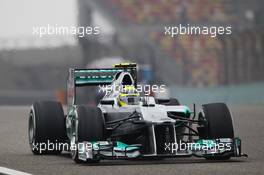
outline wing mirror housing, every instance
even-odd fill
[[[115,102],[113,101],[115,100],[102,100],[99,102],[103,105],[112,105],[113,106]]]

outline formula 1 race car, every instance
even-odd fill
[[[212,160],[224,160],[245,155],[241,153],[241,140],[234,136],[233,124],[231,114],[226,104],[222,103],[202,104],[202,109],[196,114],[195,104],[192,112],[189,107],[180,104],[178,100],[174,98],[166,99],[156,99],[151,96],[141,96],[136,88],[137,84],[137,65],[134,63],[123,64],[118,64],[113,68],[91,69],[70,69],[67,84],[67,114],[64,116],[63,107],[59,102],[51,101],[46,101],[36,102],[32,105],[29,116],[29,127],[28,131],[30,148],[34,154],[58,154],[63,151],[70,151],[73,160],[77,163],[96,163],[103,159],[111,159],[170,158],[192,156],[202,157]],[[76,104],[76,88],[86,86],[99,86],[97,85],[111,87],[106,93],[97,106],[90,106],[83,104]]]

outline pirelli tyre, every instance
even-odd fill
[[[75,144],[77,144],[85,141],[88,142],[96,141],[100,141],[104,140],[104,120],[102,112],[99,107],[94,107],[82,105],[81,105],[77,107],[77,114],[78,122],[76,122],[76,132],[74,140]],[[79,159],[78,154],[78,145],[76,145],[76,149],[71,151],[71,153],[73,160],[77,163],[96,163],[100,161],[100,159],[96,157],[93,157],[93,159],[81,160]]]
[[[65,119],[62,106],[59,102],[53,101],[41,101],[39,102],[35,102],[32,106],[29,115],[28,128],[28,132],[29,144],[31,149],[34,154],[60,154],[63,148],[63,144],[65,144],[66,136]]]
[[[230,112],[226,104],[222,103],[213,103],[209,104],[206,104],[202,105],[202,110],[199,115],[199,120],[200,120],[203,127],[199,129],[200,138],[205,139],[229,138],[234,138],[234,133],[232,117]],[[206,157],[206,159],[221,160],[225,159],[229,159],[232,155],[218,155],[214,156]]]

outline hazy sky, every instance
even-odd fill
[[[68,26],[75,25],[77,20],[76,4],[76,0],[0,0],[0,38],[5,38],[28,37],[32,37],[32,27],[34,26],[52,24],[64,25]]]

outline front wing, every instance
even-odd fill
[[[140,150],[141,150],[141,145],[137,144],[129,145],[118,141],[114,142],[105,141],[89,142],[82,142],[81,145],[83,146],[79,146],[78,153],[79,159],[84,161],[88,160],[99,159],[133,159],[140,158],[163,157],[171,158],[178,157],[194,156],[199,157],[212,158],[222,156],[236,157],[247,156],[241,152],[241,138],[220,138],[218,139],[212,139],[208,140],[204,139],[200,139],[190,143],[164,143],[164,149],[166,150],[166,154],[142,154]]]

